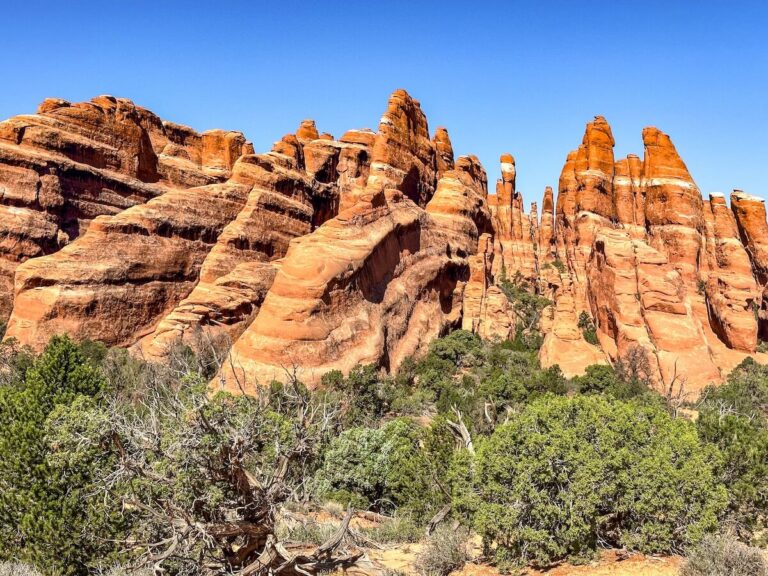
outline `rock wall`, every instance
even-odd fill
[[[115,214],[171,191],[224,181],[229,177],[234,161],[249,147],[241,133],[214,131],[201,134],[185,127],[161,121],[157,116],[127,100],[101,96],[86,103],[72,104],[62,100],[48,99],[40,105],[36,114],[15,117],[0,123],[0,316],[7,318],[11,311],[14,273],[19,264],[33,258],[54,253],[85,232],[95,217]]]
[[[581,373],[587,365],[598,362],[616,362],[636,346],[645,351],[659,388],[671,388],[695,395],[705,385],[718,382],[748,354],[766,362],[765,355],[756,353],[758,330],[757,311],[762,300],[759,287],[767,283],[761,262],[761,240],[767,232],[763,201],[736,192],[730,209],[721,195],[714,194],[706,202],[668,136],[654,127],[643,130],[644,156],[614,160],[613,139],[607,120],[598,116],[588,124],[580,147],[568,155],[560,180],[554,232],[550,232],[546,195],[537,256],[542,263],[553,256],[548,247],[552,241],[558,274],[542,270],[538,289],[554,301],[541,323],[546,335],[540,358],[544,365],[559,364],[568,375]],[[596,325],[599,346],[586,343],[578,322],[583,313]]]
[[[365,184],[339,214],[312,232],[292,242],[256,319],[234,345],[231,359],[218,378],[227,389],[237,390],[285,376],[295,370],[304,381],[315,384],[324,372],[333,369],[349,370],[358,363],[378,363],[394,371],[405,357],[422,352],[433,338],[461,325],[462,292],[470,276],[469,258],[477,252],[479,237],[493,230],[487,204],[486,174],[475,157],[462,157],[454,164],[448,133],[440,129],[433,140],[429,140],[427,121],[418,103],[403,91],[393,93],[374,140],[370,172]]]
[[[615,363],[637,347],[645,353],[658,386],[694,394],[710,382],[717,383],[747,354],[768,361],[756,348],[768,335],[768,224],[763,199],[735,191],[729,207],[721,194],[705,200],[668,136],[654,127],[643,130],[644,155],[615,159],[610,125],[602,116],[587,124],[581,145],[567,156],[556,194],[547,186],[541,207],[533,204],[527,214],[516,181],[517,166],[511,153],[502,154],[495,194],[488,196],[486,172],[474,156],[455,158],[448,130],[439,127],[432,136],[419,102],[401,89],[392,93],[377,130],[350,130],[336,140],[307,119],[265,153],[257,155],[241,133],[216,130],[201,133],[163,120],[127,100],[104,96],[79,104],[46,99],[36,113],[0,122],[0,309],[0,316],[9,317],[7,334],[38,349],[60,332],[125,346],[150,359],[163,358],[178,341],[199,346],[201,336],[231,343],[231,357],[215,381],[236,392],[295,372],[312,385],[327,371],[373,362],[394,371],[407,356],[421,353],[434,338],[460,326],[488,338],[508,339],[524,326],[500,286],[507,279],[550,300],[538,324],[545,337],[540,356],[544,366],[558,364],[567,375],[576,375],[593,363]],[[580,324],[585,318],[595,326],[597,343]]]

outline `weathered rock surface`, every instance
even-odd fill
[[[339,157],[346,155],[346,169],[354,173],[367,171],[365,145],[320,139],[312,121],[304,121],[295,135],[287,135],[266,154],[244,154],[236,159],[225,182],[171,192],[109,218],[97,220],[78,243],[50,256],[29,262],[17,275],[15,306],[9,325],[9,334],[38,347],[53,334],[66,330],[79,338],[99,339],[110,344],[131,345],[141,338],[140,349],[150,357],[160,357],[175,343],[205,328],[235,340],[252,320],[274,279],[278,259],[284,255],[291,239],[308,233],[339,210]],[[216,170],[223,170],[231,160],[228,135],[214,131],[221,144]]]
[[[405,357],[422,352],[432,338],[461,325],[462,293],[470,275],[469,257],[477,252],[480,235],[492,231],[486,200],[486,174],[475,157],[462,157],[454,165],[446,132],[440,130],[434,140],[429,140],[427,122],[417,102],[401,90],[393,93],[374,142],[371,169],[364,188],[356,195],[357,200],[311,234],[293,240],[256,318],[233,347],[232,362],[223,368],[218,381],[232,391],[284,377],[295,369],[305,382],[316,383],[322,374],[332,369],[349,370],[357,364],[376,362],[394,371]]]
[[[7,318],[11,310],[13,275],[18,264],[32,258],[55,252],[85,232],[93,219],[101,215],[112,215],[173,190],[220,182],[229,177],[234,161],[248,148],[241,133],[214,131],[200,134],[186,127],[162,121],[155,115],[125,99],[101,96],[86,103],[72,104],[63,100],[49,99],[41,104],[36,114],[15,117],[0,123],[0,298],[0,316]]]
[[[748,354],[768,361],[756,348],[768,335],[768,224],[763,200],[735,190],[729,207],[721,194],[704,199],[669,137],[655,127],[643,130],[644,155],[615,159],[610,125],[599,115],[587,125],[581,145],[567,156],[556,197],[548,186],[541,204],[525,212],[522,194],[516,188],[517,165],[511,154],[502,154],[495,195],[488,195],[486,173],[475,156],[455,158],[448,130],[439,127],[432,136],[420,104],[403,90],[394,91],[376,130],[350,130],[336,140],[307,119],[265,153],[256,155],[241,133],[214,130],[203,133],[165,121],[126,100],[103,96],[82,104],[47,99],[35,114],[0,122],[0,315],[10,316],[7,334],[39,349],[57,332],[126,346],[151,359],[163,357],[178,341],[199,346],[200,337],[232,343],[232,355],[216,382],[235,392],[294,372],[311,385],[330,369],[347,371],[359,363],[374,363],[395,371],[405,357],[422,352],[434,338],[460,326],[490,339],[506,339],[524,328],[500,286],[504,278],[548,298],[539,326],[545,336],[539,357],[545,366],[558,364],[568,377],[582,372],[589,364],[617,362],[638,346],[646,354],[657,386],[694,394],[710,382],[717,383]],[[585,336],[584,318],[594,324],[597,340]]]
[[[584,313],[595,322],[600,349],[608,361],[615,362],[637,345],[647,353],[658,387],[682,389],[684,393],[696,394],[705,384],[721,382],[725,374],[747,355],[755,353],[758,333],[754,310],[760,300],[758,287],[760,264],[759,238],[766,232],[765,213],[757,203],[740,195],[730,210],[720,195],[705,201],[669,137],[654,127],[643,130],[644,159],[632,155],[614,162],[612,136],[606,120],[600,117],[589,123],[581,146],[567,158],[561,177],[557,206],[555,240],[562,284],[548,282],[554,304],[543,324],[546,334],[541,356],[544,365],[560,364],[566,373],[578,373],[596,360],[596,347],[584,347],[577,321]],[[751,246],[745,229],[754,230]]]

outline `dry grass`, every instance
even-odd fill
[[[11,562],[0,562],[0,576],[42,576],[42,574],[34,568],[29,565]]]
[[[728,534],[720,536],[711,536],[704,539],[701,543],[690,555],[681,570],[681,576],[768,576],[768,561],[764,553],[761,549],[749,546],[739,541],[732,535]]]
[[[425,544],[415,562],[415,569],[422,576],[447,576],[452,572],[463,567],[468,558],[468,533],[462,529],[454,530],[444,525],[437,529]]]

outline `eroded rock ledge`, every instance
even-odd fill
[[[704,199],[668,136],[654,127],[643,130],[644,157],[614,158],[611,128],[602,116],[587,124],[582,144],[565,159],[557,196],[547,187],[540,214],[535,203],[527,214],[515,183],[517,166],[511,154],[502,154],[495,194],[489,195],[485,170],[473,155],[455,159],[447,129],[431,132],[418,101],[401,89],[393,93],[376,130],[350,130],[337,140],[308,120],[259,155],[240,133],[216,130],[203,133],[165,121],[127,100],[102,95],[85,104],[46,99],[36,113],[0,122],[0,314],[8,318],[8,335],[38,349],[58,332],[128,347],[149,358],[162,358],[176,342],[199,343],[199,335],[232,342],[232,354],[216,381],[234,392],[284,377],[295,368],[310,385],[329,369],[348,370],[358,363],[375,363],[394,371],[406,356],[422,352],[433,338],[462,326],[488,338],[509,338],[516,330],[516,316],[499,286],[502,276],[518,279],[553,303],[543,312],[541,361],[574,376],[590,364],[616,361],[638,346],[647,355],[659,387],[682,381],[692,393],[721,378],[748,354],[766,360],[757,350],[759,338],[768,339],[768,307],[763,296],[768,280],[768,227],[763,199],[735,191],[729,207],[721,194]],[[587,342],[578,321],[586,314],[595,325],[598,344]]]

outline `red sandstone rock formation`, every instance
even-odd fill
[[[103,215],[114,215],[128,208],[173,190],[221,182],[229,177],[234,162],[246,148],[245,138],[239,133],[216,131],[200,134],[188,128],[162,121],[155,115],[127,100],[102,95],[90,102],[74,104],[61,100],[49,99],[41,104],[36,114],[15,117],[0,123],[0,296],[0,316],[7,318],[10,313],[13,290],[13,275],[18,264],[32,258],[55,252],[85,232],[94,218]]]
[[[285,136],[268,154],[241,156],[234,164],[227,182],[168,193],[96,224],[74,246],[28,264],[17,276],[16,301],[8,332],[38,347],[54,333],[66,331],[80,338],[95,338],[111,344],[132,344],[142,337],[141,350],[151,357],[160,356],[174,343],[191,335],[200,327],[237,338],[252,320],[274,279],[277,260],[285,254],[291,239],[305,234],[337,212],[339,201],[339,158],[346,153],[345,170],[354,173],[367,170],[366,146],[319,139],[313,121],[304,121],[295,135]],[[224,144],[216,162],[220,169],[231,161],[230,146]],[[225,144],[229,137],[213,132]]]
[[[560,364],[566,373],[578,373],[596,360],[594,347],[586,350],[576,325],[582,312],[594,319],[602,352],[609,361],[616,361],[637,345],[649,356],[658,387],[680,386],[693,395],[709,382],[716,383],[747,354],[754,354],[758,337],[754,309],[760,299],[754,275],[760,271],[759,256],[759,241],[749,244],[749,228],[754,239],[768,232],[758,204],[738,194],[731,213],[722,197],[715,195],[706,203],[669,137],[654,127],[643,130],[644,160],[632,155],[614,163],[612,150],[613,139],[606,121],[598,116],[587,128],[582,145],[568,156],[560,181],[555,234],[558,258],[563,262],[563,284],[553,286],[552,297],[555,303],[542,325],[547,333],[540,357],[545,365]]]
[[[683,386],[689,394],[722,377],[748,354],[755,354],[758,338],[768,339],[768,224],[763,200],[736,191],[729,208],[720,194],[705,201],[669,137],[653,127],[643,130],[644,156],[614,159],[612,130],[602,116],[588,123],[581,146],[566,157],[556,202],[551,188],[545,189],[540,218],[535,202],[525,214],[513,156],[504,153],[495,195],[488,196],[486,174],[476,157],[455,158],[448,132],[440,127],[431,138],[420,104],[401,89],[392,94],[377,131],[352,129],[336,140],[307,119],[264,154],[256,154],[240,133],[215,130],[201,134],[161,119],[126,100],[102,96],[82,105],[47,99],[35,115],[18,116],[0,124],[0,313],[11,314],[7,334],[39,349],[56,332],[128,346],[151,359],[163,356],[176,342],[196,343],[199,335],[233,342],[232,357],[217,380],[231,391],[285,376],[294,368],[311,385],[327,370],[372,362],[394,371],[406,356],[422,352],[431,339],[459,326],[492,339],[510,338],[516,329],[514,308],[500,289],[502,274],[551,300],[539,323],[545,338],[540,355],[543,365],[558,364],[568,376],[580,373],[590,364],[618,361],[636,346],[645,351],[658,387]],[[585,315],[594,321],[599,344],[588,343],[578,322]]]
[[[493,230],[486,202],[486,174],[475,157],[460,158],[452,170],[453,159],[448,157],[447,133],[440,131],[434,140],[427,139],[427,122],[417,103],[401,90],[392,95],[375,139],[370,173],[357,201],[309,235],[293,240],[256,319],[233,346],[232,362],[223,368],[219,381],[232,391],[283,377],[295,367],[306,382],[315,383],[323,373],[334,368],[347,371],[359,363],[379,362],[389,369],[396,369],[405,357],[421,352],[435,336],[461,324],[462,292],[470,274],[468,257],[476,253],[480,236]]]
[[[768,223],[766,223],[766,211],[764,199],[746,194],[739,190],[734,190],[731,196],[731,207],[735,217],[741,241],[745,247],[750,258],[756,278],[763,290],[760,301],[758,320],[759,326],[759,337],[764,341],[768,340]]]

